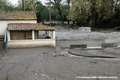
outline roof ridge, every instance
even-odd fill
[[[34,20],[32,19],[36,20],[37,19],[35,11],[0,11],[0,20]]]
[[[8,30],[20,30],[18,31],[25,30],[54,30],[54,27],[46,26],[48,25],[43,25],[36,23],[26,23],[28,24],[24,23],[20,24],[22,23],[17,23],[13,24],[15,23],[11,23],[9,24],[8,25]]]
[[[0,11],[1,12],[36,12],[34,11]]]

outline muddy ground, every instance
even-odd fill
[[[69,39],[58,39],[57,42],[57,47],[55,48],[42,47],[38,48],[34,48],[18,49],[8,49],[7,54],[3,55],[5,56],[0,57],[0,80],[120,80],[120,48],[109,48],[98,50],[80,50],[80,49],[71,51],[74,53],[83,54],[75,56],[77,55],[70,54],[70,52],[69,45],[72,44],[82,43],[86,43],[91,47],[97,46],[101,46],[101,42],[105,42],[105,38],[98,38],[93,39],[89,38],[85,39],[78,39],[72,40],[74,39],[69,37]],[[83,56],[84,53],[88,55],[91,54],[106,54],[110,56],[115,56],[115,58],[111,58],[103,57],[105,58],[97,57]],[[116,77],[116,79],[112,78],[103,78],[105,79],[97,78],[90,78],[92,79],[80,78],[83,77],[93,77],[91,76],[97,77],[101,76],[103,77],[107,77],[111,76],[112,77]],[[89,37],[93,35],[91,34],[89,34]],[[58,36],[58,38],[62,38],[60,37]],[[111,39],[111,37],[108,38]]]
[[[65,48],[66,49],[60,48],[49,48],[45,47],[43,48],[37,48],[19,49],[9,49],[7,54],[3,57],[0,60],[0,80],[120,80],[120,59],[119,57],[115,58],[103,58],[93,57],[77,56],[69,54],[69,49]],[[120,56],[120,49],[107,49],[103,50],[95,50],[97,51],[92,50],[89,52],[93,52],[98,54],[102,54],[103,51],[110,54]],[[97,76],[102,76],[109,77],[107,76],[119,77],[116,79],[86,79],[76,78],[80,76],[82,77],[85,76],[90,76],[88,77]],[[81,52],[84,53],[84,51]]]

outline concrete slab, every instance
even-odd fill
[[[113,47],[118,47],[117,43],[102,43],[102,47],[104,48]]]
[[[75,45],[70,45],[70,49],[79,48],[79,49],[83,49],[87,48],[87,44],[75,44],[77,45],[73,44]]]
[[[87,50],[102,50],[104,48],[100,47],[87,47]]]

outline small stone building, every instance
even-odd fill
[[[36,15],[34,11],[0,11],[0,37],[4,37],[5,33],[5,29],[6,29],[8,24],[11,23],[37,23],[37,19]]]
[[[53,27],[48,26],[37,23],[36,18],[36,16],[34,12],[28,12],[30,11],[24,12],[19,11],[21,12],[1,12],[2,15],[0,15],[0,25],[1,29],[0,31],[0,35],[3,36],[6,34],[7,34],[7,48],[17,48],[32,47],[48,46],[54,47],[56,46],[55,37],[55,32]],[[43,33],[42,38],[38,35],[40,35],[40,31],[44,31],[44,35]],[[5,29],[7,29],[6,33],[5,30]],[[6,13],[4,14],[2,13]]]

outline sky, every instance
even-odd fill
[[[15,5],[16,3],[17,5],[18,0],[10,0],[8,1]],[[44,4],[45,4],[46,0],[39,0]],[[21,0],[21,1],[22,1],[23,0]]]

